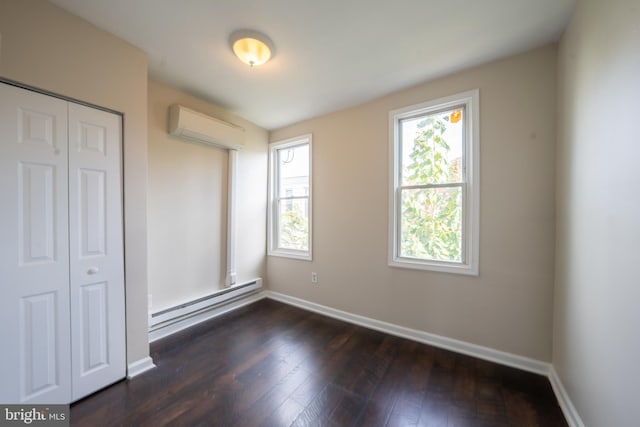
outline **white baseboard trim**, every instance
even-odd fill
[[[149,341],[150,343],[205,321],[239,308],[257,301],[266,297],[264,290],[224,304],[220,306],[216,306],[197,313],[188,317],[182,318],[174,322],[163,325],[156,326],[149,333]]]
[[[156,367],[157,366],[153,363],[153,359],[149,356],[129,364],[127,368],[127,379],[131,379],[147,371]]]
[[[552,387],[565,417],[570,427],[585,427],[585,426],[561,381],[553,365],[550,368],[548,376]]]
[[[401,326],[354,314],[272,291],[265,291],[267,297],[291,305],[364,327],[419,342],[497,363],[535,373],[547,376],[551,365],[548,363],[525,357],[466,342]]]

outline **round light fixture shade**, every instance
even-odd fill
[[[243,62],[251,66],[251,67],[261,65],[265,63],[271,59],[275,52],[275,48],[273,43],[269,37],[259,32],[251,30],[237,30],[232,33],[229,38],[230,45],[235,55]]]

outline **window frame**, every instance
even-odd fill
[[[477,276],[479,272],[479,216],[480,212],[479,171],[480,158],[479,121],[479,89],[464,92],[389,111],[389,168],[390,174],[389,197],[389,221],[388,266],[395,267]],[[452,108],[464,105],[465,111],[463,154],[463,172],[462,227],[462,262],[457,262],[400,257],[401,219],[401,207],[402,187],[401,183],[402,139],[400,122],[404,119],[435,113]],[[433,184],[436,188],[439,184]]]
[[[269,202],[268,215],[268,246],[267,255],[312,261],[313,236],[312,227],[313,223],[312,170],[312,133],[269,143],[268,204]],[[300,196],[284,197],[279,195],[280,186],[278,160],[278,152],[283,149],[298,147],[298,146],[308,145],[309,154],[308,175],[309,179],[308,186],[308,194],[305,196]],[[279,236],[279,206],[281,200],[293,200],[296,199],[306,199],[308,202],[308,250],[302,250],[282,248],[278,248]]]

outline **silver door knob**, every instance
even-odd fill
[[[99,268],[96,267],[92,267],[87,270],[87,274],[92,275],[94,275],[98,273],[99,272]]]

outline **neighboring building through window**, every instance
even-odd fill
[[[311,260],[312,255],[311,212],[311,146],[312,138],[310,134],[299,137],[276,142],[270,144],[269,161],[269,241],[268,255],[272,255]]]
[[[389,246],[389,262],[391,266],[478,275],[479,179],[479,148],[478,115],[479,93],[475,90],[390,112],[390,154],[391,160]]]

